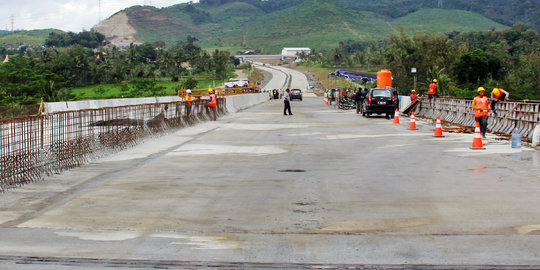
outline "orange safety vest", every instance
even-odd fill
[[[482,98],[478,96],[476,97],[475,97],[473,101],[473,106],[474,104],[476,108],[477,107],[481,109],[474,109],[475,117],[489,116],[489,100],[487,96],[483,96]]]
[[[437,86],[437,84],[433,83],[432,82],[429,86],[428,92],[427,93],[428,95],[432,95],[436,94]]]
[[[411,101],[415,101],[417,99],[417,95],[415,94],[411,94],[410,97],[411,97]]]
[[[217,99],[215,94],[211,94],[210,97],[210,102],[207,104],[211,107],[217,107]]]
[[[192,97],[190,95],[186,95],[185,98],[186,103],[187,101],[187,105],[190,105],[191,107],[192,103]]]

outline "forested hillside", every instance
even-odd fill
[[[130,24],[137,30],[136,39],[146,42],[163,41],[168,44],[173,44],[178,40],[190,35],[198,38],[202,47],[210,49],[218,48],[233,51],[241,49],[258,50],[265,53],[277,53],[285,46],[305,46],[324,51],[330,49],[339,41],[348,39],[371,40],[381,40],[387,38],[388,34],[396,31],[399,27],[403,27],[411,33],[415,31],[429,31],[439,33],[451,32],[480,31],[491,29],[503,29],[510,26],[500,24],[474,12],[454,9],[444,9],[415,6],[419,8],[399,9],[402,5],[407,7],[407,1],[356,1],[334,0],[296,0],[292,1],[278,0],[204,0],[194,4],[180,4],[161,9],[139,6],[126,9]],[[393,12],[396,7],[401,13]],[[420,4],[423,0],[415,0]]]
[[[369,10],[387,16],[394,18],[398,18],[421,9],[426,8],[459,9],[484,15],[488,18],[504,25],[511,26],[517,23],[526,23],[531,25],[538,30],[540,29],[540,1],[534,0],[439,0],[379,0],[375,1],[369,0],[336,0],[354,9],[360,9]]]

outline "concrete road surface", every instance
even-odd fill
[[[382,117],[363,118],[351,111],[337,110],[323,103],[321,97],[292,102],[293,116],[282,116],[282,100],[273,100],[218,120],[183,129],[106,158],[0,195],[0,269],[77,269],[144,268],[220,269],[379,268],[449,268],[540,269],[540,154],[528,148],[512,149],[507,141],[485,140],[487,151],[470,151],[473,135],[445,133],[446,138],[432,138],[434,126],[431,122],[417,121],[418,130],[408,130],[408,119],[402,117],[400,126]]]

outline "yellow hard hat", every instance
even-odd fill
[[[500,92],[499,88],[493,88],[492,93],[496,96],[500,95],[501,92]]]
[[[437,83],[439,81],[437,79],[433,79],[433,82]]]
[[[479,87],[477,91],[478,92],[485,91],[485,88],[483,87]]]
[[[414,89],[411,91],[414,93],[417,91]]]

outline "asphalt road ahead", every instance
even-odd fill
[[[513,150],[507,143],[488,139],[486,152],[469,150],[474,135],[446,134],[446,138],[433,138],[433,123],[418,121],[419,130],[409,131],[407,118],[398,126],[383,117],[364,118],[351,111],[341,111],[323,104],[321,98],[307,98],[292,102],[293,116],[282,116],[282,100],[273,100],[218,120],[183,129],[115,155],[0,195],[0,269],[108,269],[112,267],[141,268],[243,268],[250,269],[263,268],[352,267],[394,268],[404,265],[417,268],[431,268],[435,266],[481,268],[489,264],[493,268],[540,268],[540,154],[530,149]]]

